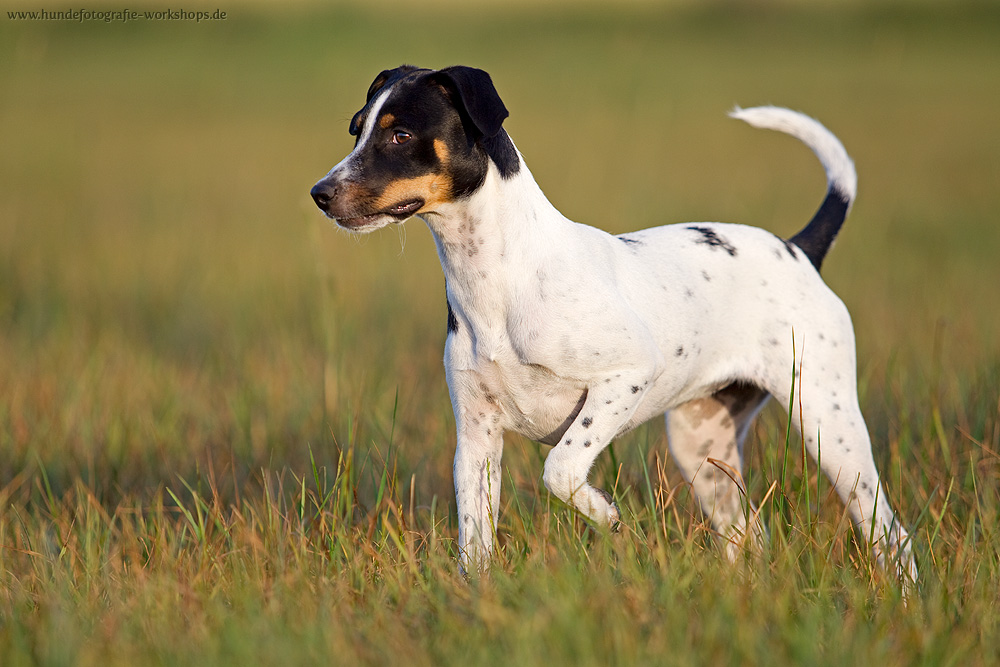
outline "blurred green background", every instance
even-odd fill
[[[856,318],[864,407],[883,462],[897,440],[943,406],[948,440],[994,442],[1000,365],[1000,187],[1000,6],[996,3],[565,3],[294,4],[282,9],[233,1],[225,21],[19,22],[5,13],[37,5],[5,7],[0,19],[0,487],[13,494],[30,487],[39,468],[58,489],[80,477],[108,501],[213,471],[226,471],[230,492],[261,468],[299,467],[355,443],[419,476],[419,494],[450,499],[453,423],[440,361],[445,331],[443,281],[429,234],[419,219],[360,239],[337,230],[312,207],[307,190],[351,148],[346,126],[378,71],[406,62],[432,68],[465,63],[489,70],[511,114],[506,126],[549,199],[570,218],[616,232],[690,219],[744,222],[790,236],[811,216],[825,192],[823,173],[812,154],[792,139],[751,129],[725,116],[734,105],[779,104],[815,115],[841,138],[858,166],[859,200],[823,272]],[[537,478],[542,449],[528,445],[509,449],[516,475]]]

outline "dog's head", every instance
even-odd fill
[[[482,70],[460,66],[435,71],[404,66],[381,72],[371,84],[364,107],[353,117],[348,130],[357,138],[353,151],[312,188],[310,195],[322,211],[341,226],[354,231],[371,231],[393,222],[401,222],[414,215],[433,212],[443,204],[469,196],[483,184],[491,162],[505,178],[519,171],[519,156],[501,126],[508,113],[488,74]]]

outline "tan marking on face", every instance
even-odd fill
[[[447,145],[442,139],[434,139],[433,145],[435,153],[442,164],[447,166],[450,156]]]
[[[394,115],[390,113],[387,113],[382,115],[379,119],[378,123],[381,128],[387,129],[395,123],[395,119]]]
[[[401,203],[416,199],[423,199],[424,205],[417,213],[433,210],[438,205],[451,201],[452,184],[449,175],[441,173],[430,173],[419,177],[395,181],[388,186],[377,199],[375,205],[376,210],[383,210]]]

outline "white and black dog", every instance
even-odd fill
[[[798,138],[816,153],[828,176],[828,194],[813,219],[789,241],[755,227],[716,223],[675,224],[616,236],[566,219],[545,197],[502,125],[508,113],[487,72],[463,66],[433,71],[405,66],[379,73],[348,129],[357,138],[354,150],[310,190],[317,206],[344,229],[366,232],[419,215],[432,231],[446,279],[448,315],[445,367],[457,425],[457,447],[454,465],[462,569],[485,568],[491,555],[500,497],[503,432],[509,429],[552,446],[544,465],[543,481],[551,492],[600,526],[615,528],[621,515],[610,494],[587,483],[594,459],[615,437],[665,412],[670,451],[733,559],[745,538],[759,542],[764,533],[741,502],[742,451],[751,422],[771,395],[788,409],[810,455],[819,461],[865,539],[874,535],[874,557],[914,581],[917,575],[906,532],[893,513],[873,461],[870,440],[857,400],[855,343],[848,309],[820,278],[819,269],[857,193],[855,168],[839,140],[817,122],[791,110],[769,107],[735,110],[732,115],[757,127],[779,130]]]

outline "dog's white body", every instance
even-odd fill
[[[863,535],[875,535],[874,552],[881,563],[893,556],[900,571],[916,579],[906,533],[895,518],[874,465],[868,433],[857,402],[854,334],[849,313],[800,248],[758,228],[723,223],[685,223],[616,236],[566,219],[548,202],[518,153],[519,170],[503,176],[491,162],[483,184],[468,196],[419,213],[433,233],[446,280],[450,317],[444,360],[458,431],[454,470],[463,568],[484,568],[492,551],[500,497],[503,432],[509,430],[554,445],[545,462],[543,480],[552,493],[600,525],[615,527],[620,515],[610,495],[589,485],[588,474],[596,457],[617,435],[665,412],[671,452],[734,558],[746,535],[758,542],[764,533],[756,521],[748,525],[739,485],[743,442],[752,419],[771,395],[787,408],[795,391],[792,416],[809,452],[832,481]],[[855,168],[838,140],[816,121],[784,109],[767,107],[733,112],[751,124],[794,134],[812,148],[826,168],[830,187],[849,204],[855,196]],[[326,179],[335,181],[352,168],[351,156],[366,149],[367,125],[354,151]],[[374,125],[380,99],[374,98],[367,123]]]
[[[853,329],[848,311],[807,260],[768,231],[746,226],[716,223],[695,225],[712,230],[738,253],[734,258],[721,246],[707,248],[691,224],[670,225],[625,235],[631,242],[564,218],[546,199],[523,163],[519,174],[507,182],[492,174],[471,202],[424,217],[435,238],[458,328],[446,341],[445,364],[459,431],[455,470],[460,516],[460,546],[471,556],[490,549],[499,496],[502,432],[511,429],[537,441],[556,431],[587,391],[579,415],[592,421],[575,420],[546,461],[544,479],[548,489],[602,525],[615,520],[613,505],[585,482],[594,459],[613,438],[655,416],[710,396],[738,380],[761,387],[787,405],[794,366],[803,370],[796,388],[805,407],[821,402],[823,409],[804,412],[807,443],[815,458],[820,432],[825,443],[822,464],[846,500],[864,479],[879,488],[867,434],[857,402]],[[717,517],[716,486],[729,480],[705,462],[710,456],[740,470],[739,452],[725,450],[735,439],[714,421],[684,428],[690,418],[669,415],[671,450],[708,512],[734,538],[745,530],[738,496],[730,488],[725,517]],[[852,499],[867,531],[876,502],[873,492]],[[884,495],[877,502],[885,531],[894,522]],[[763,394],[753,405],[762,408]]]

